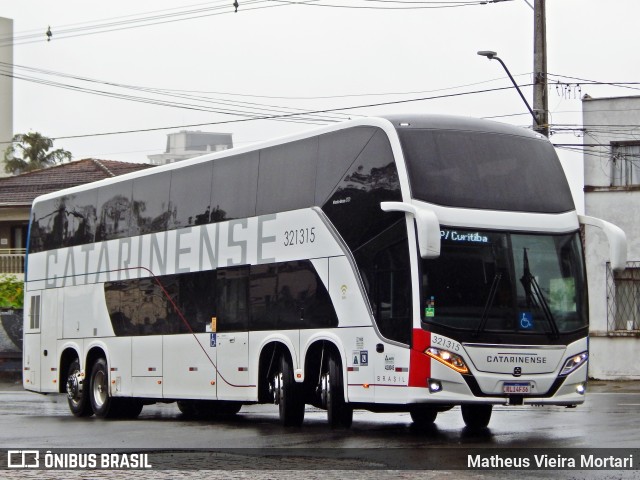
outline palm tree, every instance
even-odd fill
[[[15,174],[33,171],[54,165],[59,162],[71,159],[72,154],[66,150],[60,149],[49,151],[53,146],[53,140],[44,136],[37,132],[33,132],[25,134],[16,134],[12,140],[13,144],[5,150],[4,158],[6,172]],[[21,152],[21,157],[15,156],[17,151]]]

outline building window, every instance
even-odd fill
[[[609,264],[607,264],[607,285],[608,331],[635,331],[640,330],[640,262],[627,262],[627,266],[625,270],[621,272],[613,272]]]
[[[611,145],[612,152],[611,169],[611,186],[621,186],[636,185],[640,184],[640,142],[613,142]]]

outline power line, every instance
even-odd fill
[[[362,0],[360,1],[369,2],[401,4],[406,6],[387,6],[355,5],[349,4],[345,5],[337,4],[330,4],[315,2],[299,2],[291,0],[270,0],[282,4],[332,8],[353,9],[382,10],[406,10],[429,9],[436,9],[453,8],[483,5],[505,1],[513,1],[511,0],[483,0],[461,1],[408,1]]]
[[[206,91],[196,90],[174,89],[131,85],[113,81],[103,80],[62,72],[4,62],[0,62],[0,68],[5,67],[8,69],[22,69],[30,72],[69,79],[93,83],[97,83],[115,87],[132,89],[156,93],[171,95],[177,94],[184,95],[186,99],[192,94],[234,96],[241,97],[274,99],[293,100],[317,100],[336,99],[354,97],[410,95],[440,92],[453,90],[490,83],[506,78],[504,76],[482,81],[427,90],[395,92],[379,92],[352,94],[348,94],[313,96],[284,96],[262,95],[232,92]],[[514,75],[516,77],[529,76],[531,72]]]
[[[404,95],[410,95],[430,93],[452,90],[489,83],[504,79],[506,77],[501,77],[493,79],[448,87],[428,90],[409,91],[399,92],[376,92],[370,93],[348,94],[313,96],[285,96],[263,95],[213,91],[188,90],[178,89],[157,89],[158,91],[167,92],[175,92],[222,95],[258,98],[294,100],[317,100],[364,97]],[[514,77],[529,76],[530,72],[514,75]]]
[[[24,33],[11,36],[0,37],[0,48],[10,46],[27,44],[97,34],[196,19],[224,14],[235,13],[234,6],[227,0],[220,0],[213,5],[209,2],[182,7],[182,10],[175,12],[178,8],[159,10],[143,13],[110,18],[99,21],[93,21],[101,23],[83,22],[53,27],[46,30],[48,38],[45,38],[45,29],[37,30],[30,30]],[[299,6],[317,6],[322,7],[379,10],[404,10],[453,8],[503,2],[513,0],[477,0],[445,1],[373,0],[359,0],[363,2],[383,4],[385,6],[359,5],[322,4],[317,0],[288,1],[284,0],[244,0],[240,6],[240,12],[244,12],[262,9],[294,5]],[[205,7],[184,10],[184,8],[197,7],[202,5],[209,5]],[[266,5],[255,6],[266,2]]]
[[[56,140],[92,137],[144,132],[165,130],[183,128],[189,128],[236,123],[242,123],[259,120],[269,120],[294,116],[300,114],[288,114],[284,115],[276,115],[253,118],[248,118],[214,122],[207,122],[195,124],[176,125],[141,129],[98,133],[78,135],[62,136],[51,138]],[[511,86],[497,88],[450,94],[410,99],[351,106],[309,111],[305,114],[312,115],[324,113],[337,112],[398,104],[432,100],[477,94],[508,90],[514,88]],[[530,84],[521,86],[532,86]]]
[[[6,72],[1,69],[8,64],[0,62],[0,76],[5,76],[38,84],[96,95],[156,105],[234,115],[264,115],[270,113],[278,114],[287,113],[298,113],[300,118],[287,119],[287,121],[321,123],[343,120],[342,116],[329,115],[317,116],[312,118],[308,117],[303,109],[282,106],[261,104],[254,102],[232,101],[224,99],[216,99],[171,93],[163,93],[147,87],[139,87],[92,79],[27,67],[13,66],[31,71],[64,77],[79,81],[104,85],[141,92],[160,95],[196,103],[189,103],[121,93],[84,87],[41,78]]]
[[[118,20],[128,18],[137,17],[141,15],[147,15],[161,12],[165,12],[185,9],[186,8],[198,7],[203,5],[207,5],[211,6],[212,3],[223,3],[227,4],[228,0],[219,0],[216,2],[208,2],[167,9],[157,10],[149,12],[140,13],[108,18],[100,20],[102,22]],[[19,39],[41,37],[42,35],[42,28],[33,29],[20,32],[16,32],[12,35],[4,36],[0,36],[0,42],[9,41],[13,39]],[[78,22],[70,24],[56,26],[55,29],[58,30],[65,28],[74,27],[81,25],[88,25],[99,20],[94,20],[92,21]],[[185,13],[187,12],[179,12],[175,14]]]
[[[146,17],[118,22],[112,22],[68,29],[60,31],[52,28],[53,40],[71,38],[143,27],[177,22],[187,20],[193,20],[213,16],[234,13],[232,5],[226,4],[206,9],[204,9],[157,16],[153,17]],[[243,7],[240,11],[244,12],[269,8],[287,6],[280,4],[274,4],[269,0],[247,0],[242,3]],[[44,33],[38,34],[26,35],[17,42],[13,40],[8,40],[0,41],[0,48],[8,46],[36,43],[47,41],[44,37]],[[246,8],[260,3],[269,3],[268,5],[258,6],[251,8]],[[192,15],[182,18],[170,18],[183,15]],[[230,10],[218,12],[215,10],[222,10],[228,9]],[[207,11],[215,11],[212,13],[207,13]]]
[[[582,82],[582,84],[590,85],[613,86],[635,90],[640,90],[640,87],[633,87],[633,85],[640,85],[640,82],[605,82],[594,80],[587,79],[565,75],[549,73],[547,77],[552,77],[565,78]],[[549,87],[553,86],[553,84],[548,84]]]
[[[237,123],[245,123],[250,121],[284,119],[301,115],[301,113],[291,113],[287,114],[258,116],[253,117],[214,122],[206,122],[194,124],[186,124],[149,128],[87,134],[50,137],[54,140],[72,139],[115,135],[124,134],[166,130],[182,128],[189,128]],[[327,109],[308,111],[303,112],[306,115],[313,115],[376,107],[415,102],[433,100],[463,96],[469,95],[502,91],[514,88],[513,86],[507,86],[488,89],[471,91],[417,98],[350,106]],[[0,143],[11,143],[11,141],[5,141]],[[531,84],[520,85],[523,86],[531,86]]]

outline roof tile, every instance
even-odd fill
[[[152,167],[154,165],[132,163],[108,160],[99,160],[90,158],[71,162],[10,177],[0,178],[0,205],[19,205],[30,204],[37,196],[67,188],[92,182]]]

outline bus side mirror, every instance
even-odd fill
[[[626,235],[622,229],[613,224],[598,218],[580,215],[578,215],[580,224],[594,226],[601,229],[607,237],[610,251],[609,255],[609,259],[611,266],[614,271],[620,271],[625,270],[627,258],[627,244]]]
[[[380,202],[381,209],[386,212],[404,212],[412,215],[416,223],[419,251],[421,258],[426,259],[431,259],[438,258],[440,254],[441,237],[440,226],[437,216],[433,211],[422,208],[419,209],[413,205],[403,202]]]

